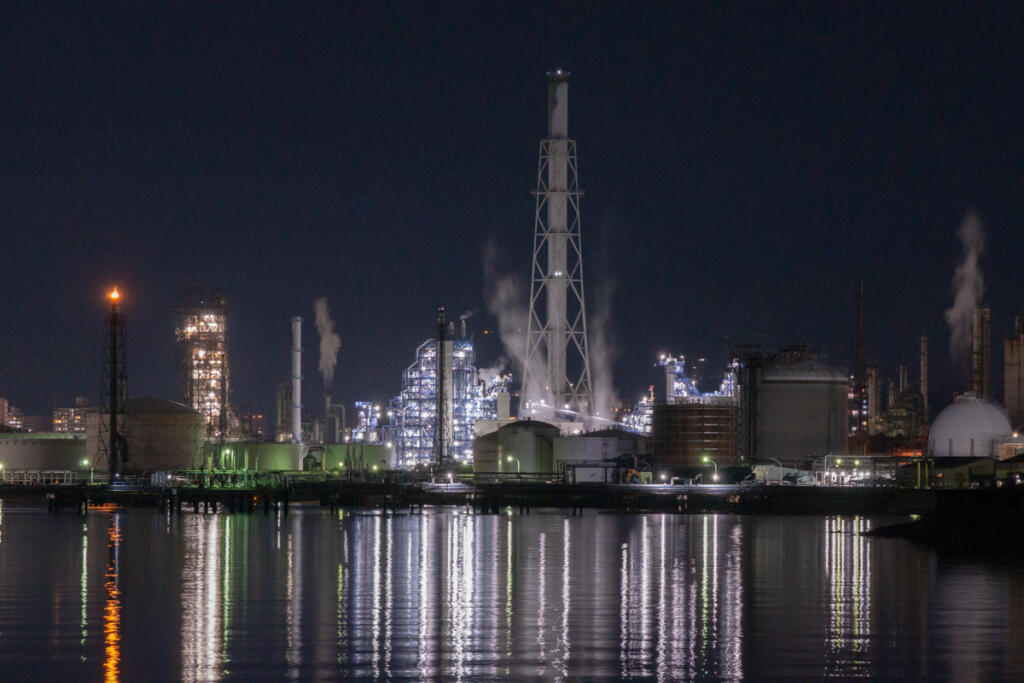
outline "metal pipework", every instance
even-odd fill
[[[292,324],[293,345],[292,352],[292,401],[291,405],[292,439],[293,443],[302,444],[301,410],[301,385],[302,381],[301,370],[301,337],[302,317],[292,317]]]

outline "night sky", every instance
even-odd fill
[[[227,292],[233,404],[273,412],[275,384],[289,375],[290,317],[305,317],[307,407],[319,402],[312,301],[326,295],[343,343],[333,386],[338,400],[385,399],[394,394],[419,342],[433,334],[436,306],[472,311],[480,365],[489,365],[502,352],[486,310],[484,252],[493,242],[500,274],[517,274],[527,296],[539,140],[546,134],[546,71],[559,66],[571,71],[569,133],[578,141],[587,306],[608,306],[617,354],[613,374],[619,396],[632,399],[660,378],[652,362],[662,350],[709,359],[705,388],[715,385],[730,342],[810,343],[843,367],[852,364],[857,283],[866,285],[868,354],[889,378],[902,358],[910,361],[915,383],[917,338],[923,330],[932,338],[932,405],[942,407],[956,387],[943,311],[952,303],[951,278],[962,251],[955,234],[968,209],[976,211],[986,229],[985,299],[992,307],[996,387],[1002,387],[1002,340],[1024,303],[1024,6],[1018,3],[946,6],[838,3],[621,5],[369,3],[253,6],[247,3],[35,3],[4,3],[0,20],[0,394],[32,415],[100,393],[104,292],[116,282],[126,295],[129,394],[175,398],[172,308],[183,286]]]

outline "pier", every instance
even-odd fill
[[[362,482],[333,479],[308,481],[283,479],[269,485],[212,487],[200,486],[155,487],[45,484],[0,486],[0,498],[44,502],[53,513],[71,511],[83,514],[92,506],[156,507],[170,514],[191,513],[267,514],[280,511],[286,514],[292,504],[315,504],[333,509],[345,508],[382,509],[388,511],[420,511],[425,506],[463,506],[479,514],[494,514],[509,510],[520,515],[542,508],[564,509],[575,515],[587,510],[684,514],[715,513],[758,514],[924,514],[935,510],[942,491],[888,487],[730,485],[659,485],[577,484],[530,482],[471,482],[467,483],[393,482]],[[989,493],[978,491],[980,497]]]

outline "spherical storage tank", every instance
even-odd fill
[[[1000,445],[1012,438],[1012,429],[1004,409],[993,401],[970,394],[960,396],[940,413],[931,426],[928,442],[928,455],[932,457],[996,457]]]

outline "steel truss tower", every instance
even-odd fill
[[[589,415],[593,408],[592,391],[586,325],[579,205],[582,193],[578,185],[576,141],[568,138],[568,73],[560,69],[548,74],[548,96],[549,124],[548,137],[540,142],[536,196],[535,228],[530,303],[521,410],[525,414],[536,410],[538,406],[559,409],[567,408]]]
[[[103,365],[104,379],[100,405],[105,404],[106,414],[100,413],[100,446],[101,458],[105,455],[111,479],[118,477],[129,468],[129,460],[125,435],[126,382],[125,373],[125,333],[123,316],[120,305],[121,295],[115,287],[108,295],[109,310],[106,320],[104,340],[104,360]]]

